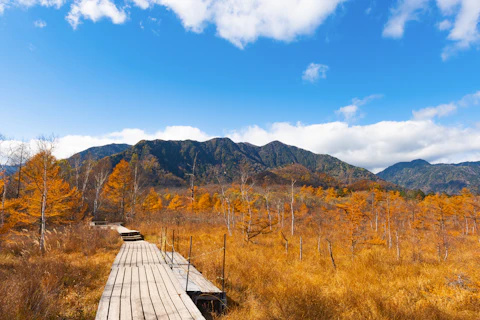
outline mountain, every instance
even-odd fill
[[[480,192],[480,162],[467,162],[456,164],[431,164],[424,160],[419,159],[409,162],[401,162],[389,167],[376,175],[380,178],[399,185],[405,188],[412,189],[419,189],[426,193],[435,192],[444,192],[450,194],[458,194],[464,188],[468,188],[474,192]]]
[[[98,160],[124,151],[133,146],[126,144],[111,144],[97,147],[92,147],[74,155],[69,159],[73,159],[79,156],[82,163],[88,156],[91,156],[92,160]]]
[[[174,182],[178,184],[184,184],[188,179],[196,155],[196,180],[200,183],[211,183],[217,181],[218,175],[215,171],[219,172],[226,182],[236,180],[241,176],[242,167],[248,168],[251,177],[266,176],[273,181],[282,182],[288,181],[292,178],[298,179],[299,183],[309,180],[314,181],[318,185],[328,184],[328,181],[334,181],[333,185],[345,185],[365,180],[373,182],[380,180],[377,176],[365,169],[353,166],[331,156],[317,154],[276,141],[260,147],[247,143],[236,143],[227,138],[217,138],[204,142],[199,142],[190,140],[182,141],[167,141],[163,140],[141,141],[135,145],[119,153],[109,156],[114,166],[123,159],[129,161],[133,154],[155,158],[159,164],[161,171],[158,183]]]

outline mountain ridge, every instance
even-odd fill
[[[329,155],[316,154],[306,150],[277,141],[273,141],[263,146],[258,146],[248,143],[236,143],[228,138],[215,138],[210,140],[202,142],[191,140],[143,140],[121,152],[108,156],[114,166],[123,159],[130,161],[133,154],[155,157],[165,175],[170,174],[185,183],[188,179],[195,156],[197,156],[196,168],[198,181],[211,182],[215,181],[214,170],[221,168],[227,181],[233,181],[239,178],[242,165],[248,167],[253,175],[298,163],[313,173],[319,173],[326,174],[343,185],[354,183],[364,180],[374,182],[381,181],[378,177],[366,169],[351,165]]]
[[[377,176],[385,180],[405,188],[412,189],[419,189],[426,193],[431,193],[444,192],[448,194],[459,194],[463,188],[467,188],[474,192],[480,192],[480,161],[476,162],[463,162],[455,164],[432,164],[422,159],[418,159],[410,162],[400,162],[393,165],[378,173]]]

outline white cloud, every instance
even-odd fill
[[[123,129],[122,131],[114,132],[99,136],[79,135],[69,135],[62,137],[56,139],[56,146],[54,150],[54,154],[58,159],[67,158],[80,151],[96,146],[100,146],[115,143],[120,143],[135,144],[142,140],[153,140],[157,139],[170,140],[185,140],[189,139],[199,141],[205,141],[214,137],[209,135],[197,128],[189,126],[169,126],[162,130],[152,133],[148,133],[140,129]],[[33,152],[37,151],[36,143],[36,139],[32,139],[27,142]],[[18,143],[20,142],[12,139],[4,142],[5,147]]]
[[[325,79],[326,77],[326,72],[327,72],[329,68],[327,65],[312,63],[310,63],[304,71],[302,77],[303,80],[306,81],[313,83],[314,82],[321,78],[321,79]]]
[[[448,30],[452,28],[452,24],[449,20],[445,19],[446,20],[441,21],[437,26],[440,31],[443,31]]]
[[[66,19],[75,30],[81,22],[81,18],[93,20],[91,21],[95,22],[103,18],[108,18],[115,24],[121,24],[125,22],[127,18],[126,12],[122,9],[118,9],[116,5],[109,0],[76,0],[72,5]]]
[[[452,114],[457,110],[457,106],[453,103],[448,103],[450,104],[444,104],[434,107],[423,108],[423,109],[413,111],[412,114],[413,112],[414,119],[419,120],[432,119],[436,117],[444,117]]]
[[[465,107],[476,106],[480,105],[480,91],[476,91],[478,92],[464,96],[461,100],[458,101],[458,105],[462,107]]]
[[[443,60],[446,60],[459,51],[468,49],[474,45],[478,45],[480,41],[480,33],[477,26],[480,21],[480,1],[476,0],[437,0],[437,4],[445,16],[452,16],[456,15],[454,24],[447,38],[452,41],[452,44],[446,46],[441,55]]]
[[[47,26],[47,23],[43,20],[39,19],[39,20],[34,21],[34,26],[38,28],[43,28]]]
[[[237,142],[247,142],[257,145],[264,145],[272,141],[277,140],[320,154],[329,154],[349,163],[366,168],[375,172],[395,163],[421,158],[434,163],[441,162],[456,162],[480,160],[480,127],[468,128],[441,125],[427,119],[416,119],[405,121],[384,121],[367,125],[350,125],[344,122],[332,122],[306,125],[301,123],[292,124],[283,122],[275,123],[265,129],[255,125],[238,130],[231,131],[226,136]],[[167,140],[181,140],[190,139],[200,141],[204,141],[214,137],[197,128],[188,126],[171,126],[154,133],[148,133],[140,129],[125,129],[120,131],[98,136],[78,135],[70,135],[59,138],[57,146],[54,152],[58,158],[65,158],[88,148],[113,143],[123,143],[134,144],[142,140],[162,139]],[[35,140],[30,140],[29,144],[32,150],[36,149]],[[11,143],[15,141],[9,141],[2,143],[2,148]]]
[[[31,52],[35,51],[37,49],[36,46],[30,43],[29,43],[27,47]]]
[[[345,122],[349,123],[354,121],[358,119],[357,113],[360,109],[359,107],[364,105],[373,100],[378,99],[383,97],[384,96],[379,94],[375,94],[366,97],[362,99],[356,98],[352,99],[352,104],[344,107],[342,107],[335,111],[336,115],[342,117]]]
[[[4,12],[7,7],[8,9],[9,0],[0,0],[0,14],[1,16]]]
[[[357,112],[359,109],[360,108],[356,105],[350,105],[340,108],[336,111],[335,112],[338,116],[342,116],[346,122],[350,122],[354,120],[355,120]]]
[[[409,161],[420,158],[433,162],[443,161],[452,162],[480,159],[480,129],[449,127],[436,124],[429,120],[411,120],[409,121],[385,121],[363,126],[351,126],[343,122],[333,122],[321,124],[304,125],[300,123],[294,125],[287,123],[275,123],[266,129],[255,126],[249,127],[243,130],[233,132],[228,136],[238,142],[243,141],[258,145],[263,145],[274,140],[278,140],[290,145],[294,145],[319,154],[329,154],[349,163],[369,169],[376,172],[388,166],[401,161]]]
[[[148,0],[132,0],[134,4],[138,6],[139,7],[144,10],[149,8],[151,4]]]
[[[402,38],[404,33],[406,23],[413,20],[417,20],[417,14],[426,7],[429,0],[398,0],[396,7],[391,9],[391,15],[385,26],[383,30],[383,36],[393,38]]]
[[[181,0],[150,0],[166,7],[174,12],[181,20],[186,29],[198,33],[202,32],[208,24],[215,25],[218,36],[229,41],[238,47],[243,48],[249,43],[255,42],[260,36],[282,41],[291,41],[299,36],[311,34],[329,15],[333,14],[339,4],[347,0]]]
[[[443,117],[448,116],[454,113],[458,108],[458,106],[463,107],[468,107],[473,106],[480,105],[480,91],[474,92],[476,93],[466,95],[456,102],[452,102],[447,104],[442,104],[438,106],[434,107],[429,107],[418,110],[412,111],[415,120],[424,120]]]

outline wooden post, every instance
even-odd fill
[[[171,257],[172,269],[173,267],[173,259],[174,251],[175,235],[175,230],[171,231],[173,232],[172,239],[172,252]]]
[[[303,247],[302,238],[300,235],[300,261],[302,261],[302,255],[303,251],[302,253]]]
[[[164,244],[164,252],[165,261],[166,263],[167,254],[166,256],[167,243],[167,239],[168,231],[167,227],[165,227],[165,231]]]
[[[222,291],[224,295],[225,293],[225,272],[226,254],[226,234],[224,234],[224,238],[223,255],[223,261],[222,278]]]
[[[192,236],[190,236],[190,246],[188,260],[187,274],[186,281],[186,293],[188,290],[189,273],[191,259],[192,249]]]
[[[286,240],[285,249],[286,249],[286,253],[288,256],[288,240]]]

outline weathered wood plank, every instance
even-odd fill
[[[122,245],[119,251],[119,252],[116,257],[112,266],[113,267],[118,267],[122,256],[123,256],[125,248],[125,245]]]
[[[131,282],[131,296],[130,296],[132,311],[132,316],[133,320],[144,319],[144,316],[140,292],[139,267],[132,267],[132,272],[131,270],[132,275]]]
[[[146,320],[150,320],[157,319],[153,305],[151,300],[148,286],[148,282],[146,274],[145,266],[140,266],[139,268],[138,266],[139,272],[139,277],[140,295],[143,309],[144,317]]]
[[[111,297],[115,282],[116,277],[118,272],[118,268],[113,268],[111,271],[105,287],[100,300],[96,315],[96,320],[104,320],[108,319],[108,313],[110,302]]]
[[[169,268],[165,265],[154,265],[159,269],[163,279],[163,283],[165,284],[165,288],[169,296],[174,304],[177,311],[182,319],[194,319],[189,309],[196,309],[198,310],[184,290],[180,286],[179,282],[176,280],[175,276]],[[165,270],[161,270],[162,267]],[[188,303],[190,301],[191,305]]]
[[[170,320],[182,320],[182,319],[178,313],[172,300],[168,294],[168,293],[165,287],[165,284],[161,275],[160,274],[159,270],[156,265],[152,265],[152,272],[155,279],[155,281],[160,297],[164,303],[165,309],[167,313],[169,316]]]
[[[169,303],[166,301],[162,301],[152,272],[152,265],[144,265],[145,269],[147,278],[150,295],[157,319],[164,320],[169,319],[164,303]]]
[[[131,293],[131,286],[132,270],[130,267],[126,267],[124,276],[122,289],[120,303],[120,320],[132,320],[132,316],[131,299],[130,301]]]
[[[121,319],[120,318],[120,301],[124,275],[125,269],[123,268],[119,268],[118,271],[111,297],[108,315],[108,319],[115,320]]]

